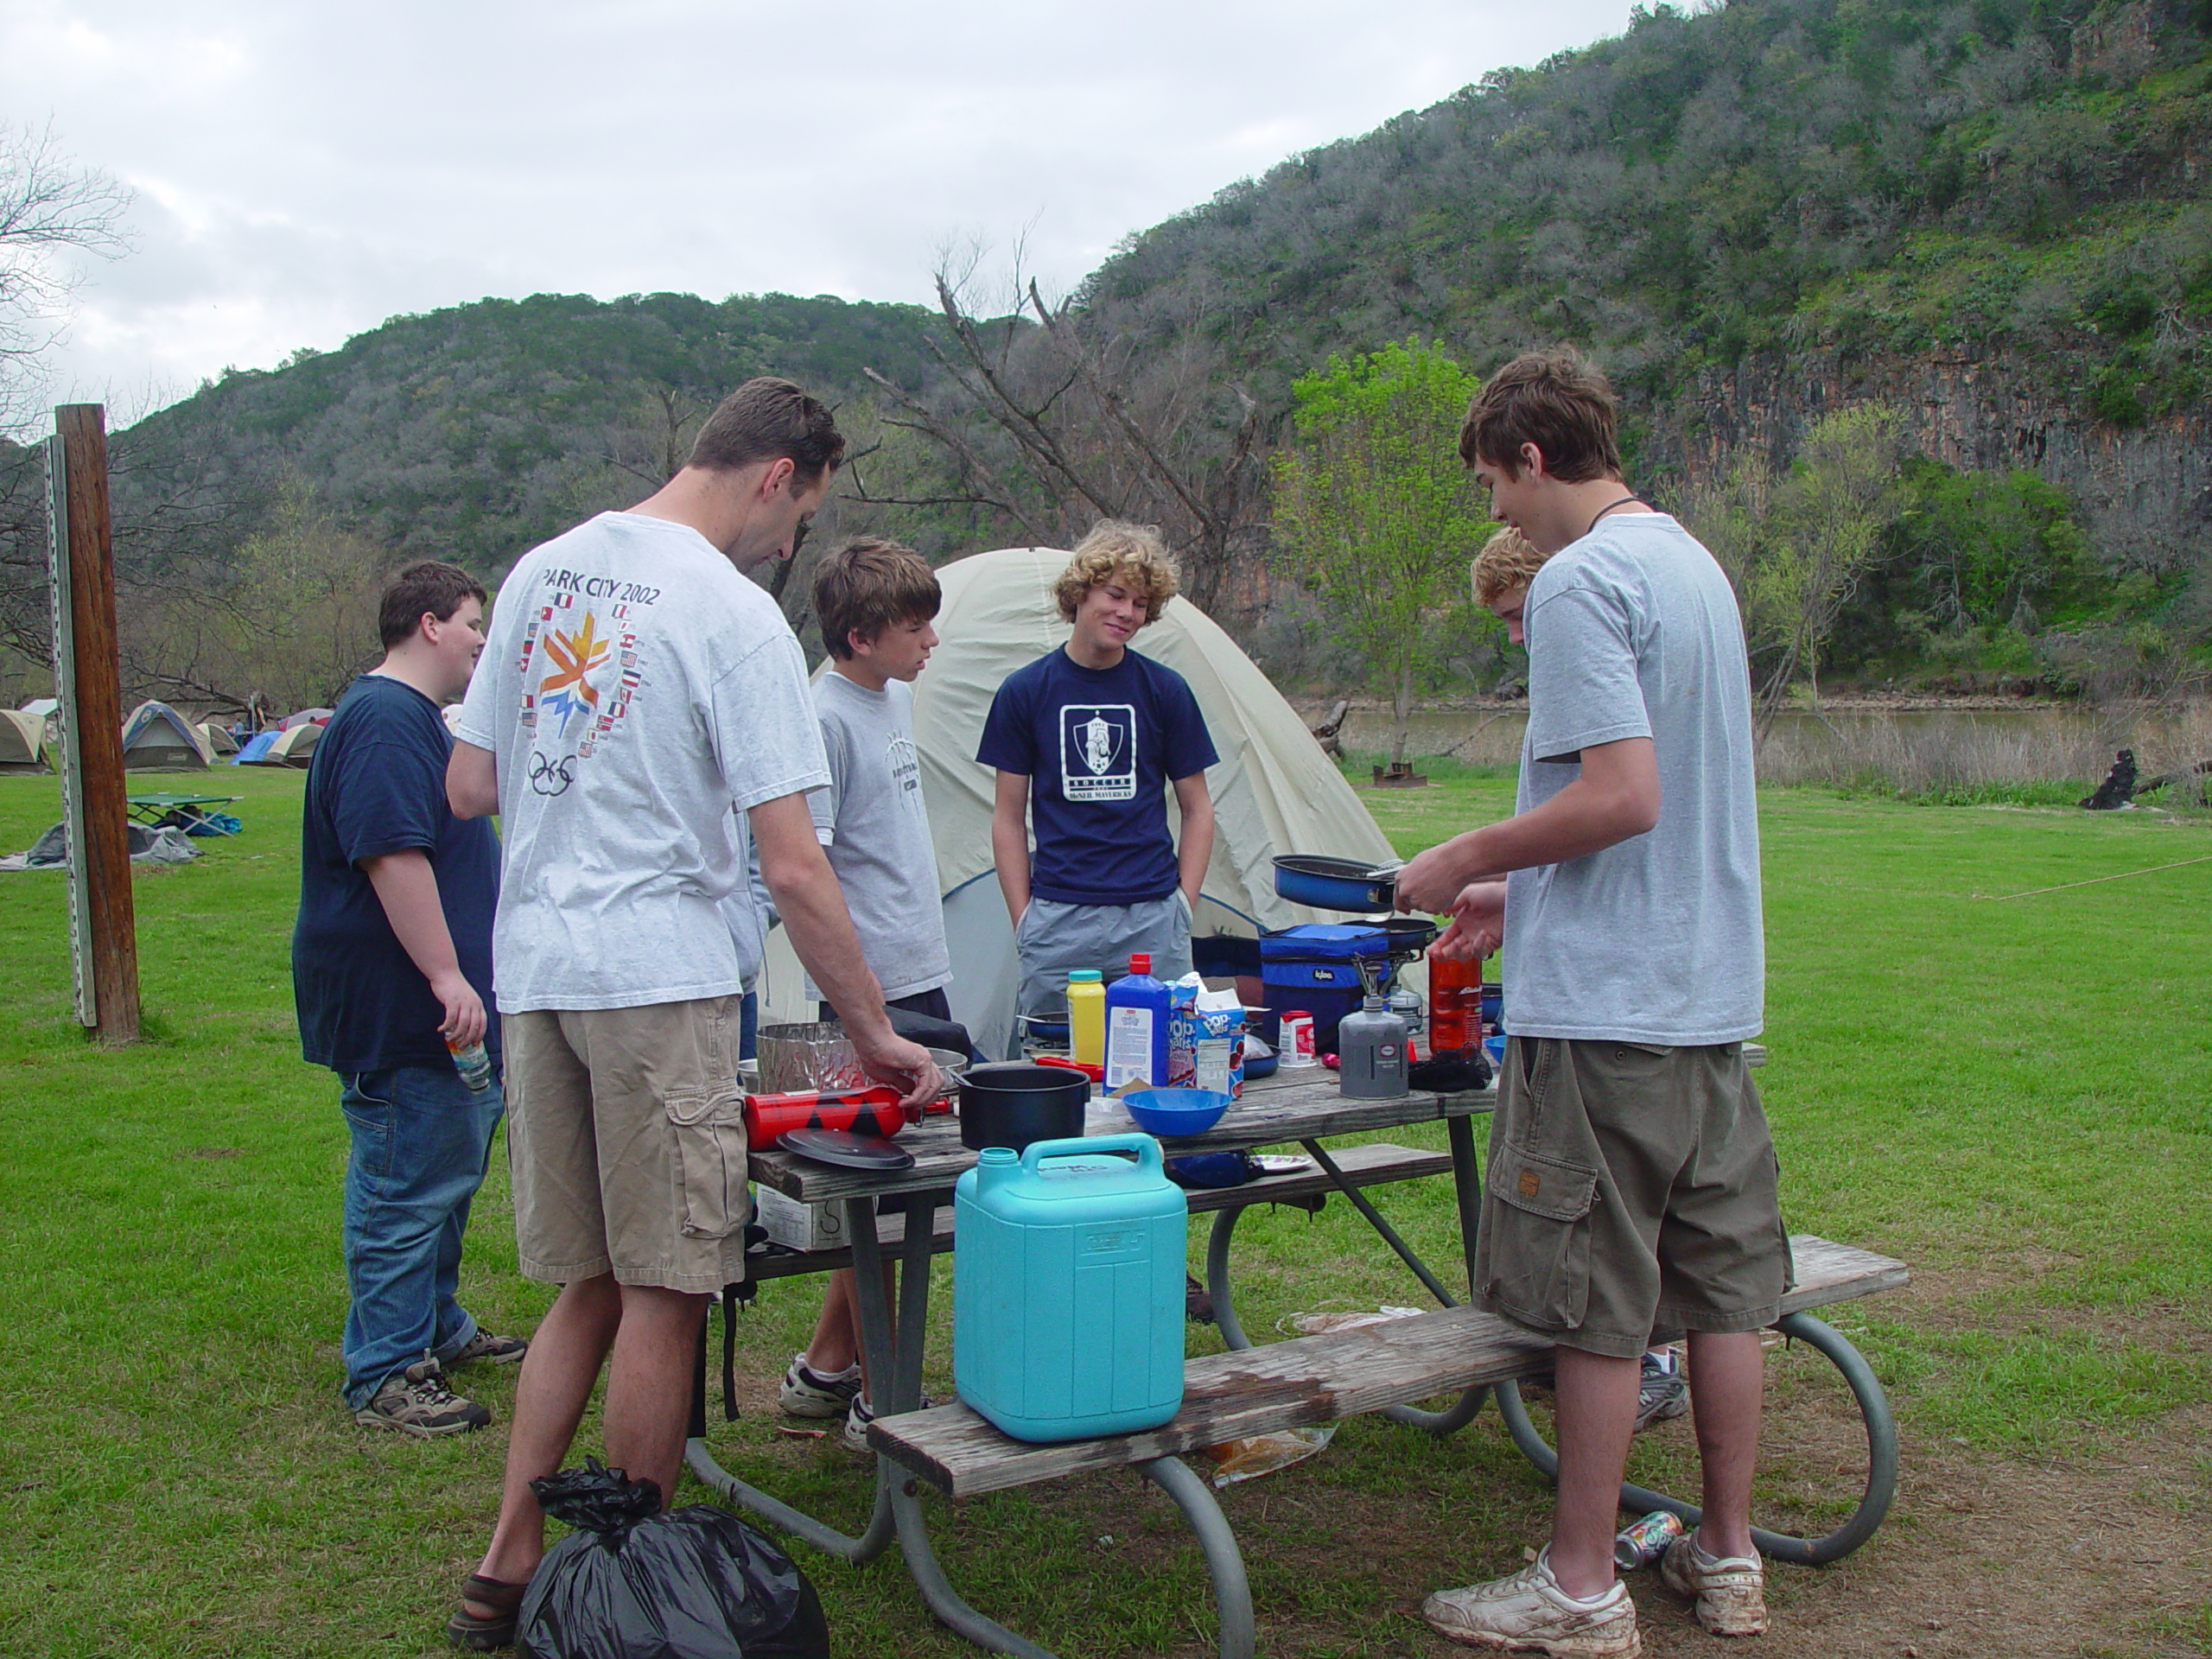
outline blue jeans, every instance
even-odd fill
[[[498,1080],[481,1093],[471,1091],[451,1065],[340,1074],[341,1104],[352,1141],[344,1189],[343,1243],[351,1301],[343,1333],[346,1402],[359,1410],[386,1378],[429,1353],[448,1361],[475,1336],[477,1323],[455,1300],[462,1238],[473,1199],[485,1176],[492,1142],[505,1109]]]

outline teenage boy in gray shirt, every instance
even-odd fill
[[[931,623],[942,601],[938,580],[920,555],[893,541],[860,537],[835,550],[817,570],[811,597],[830,664],[812,690],[831,782],[807,797],[815,831],[839,880],[864,957],[882,986],[886,1004],[943,1020],[950,1017],[944,987],[953,978],[913,730],[912,686],[938,640]],[[792,1359],[779,1390],[782,1409],[804,1418],[844,1417],[844,1441],[851,1451],[867,1452],[866,1429],[874,1414],[861,1367],[852,1272],[835,1272],[810,1347]],[[820,1017],[835,1017],[825,1002]]]
[[[1703,1522],[1666,1553],[1661,1575],[1715,1635],[1754,1635],[1766,1627],[1761,1567],[1747,1521],[1763,1389],[1760,1329],[1774,1321],[1791,1275],[1772,1142],[1741,1048],[1762,1027],[1764,963],[1747,670],[1739,616],[1725,574],[1680,524],[1642,503],[1621,481],[1612,395],[1600,375],[1569,352],[1529,354],[1502,369],[1470,406],[1459,447],[1500,518],[1551,557],[1529,582],[1522,622],[1530,657],[1530,710],[1515,816],[1423,852],[1399,874],[1401,905],[1453,914],[1440,950],[1476,958],[1503,944],[1509,1046],[1493,1127],[1475,1278],[1484,1306],[1555,1341],[1560,1467],[1552,1540],[1533,1565],[1504,1579],[1431,1595],[1422,1611],[1432,1627],[1460,1643],[1599,1658],[1639,1652],[1634,1605],[1613,1573],[1612,1533],[1646,1346],[1686,1330],[1703,1482]]]

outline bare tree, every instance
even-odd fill
[[[57,146],[48,129],[0,124],[0,432],[24,427],[46,384],[39,359],[60,336],[67,315],[68,296],[82,276],[67,257],[73,253],[112,259],[128,249],[120,220],[131,199],[129,192],[104,173],[78,168]]]
[[[1159,524],[1179,556],[1185,590],[1200,609],[1213,609],[1227,590],[1233,554],[1260,532],[1268,480],[1257,455],[1262,429],[1259,404],[1240,386],[1223,381],[1220,356],[1190,316],[1140,328],[1071,300],[1052,304],[1015,269],[1007,313],[986,319],[973,302],[979,253],[961,265],[947,256],[934,279],[946,334],[929,344],[947,380],[932,396],[899,385],[872,370],[868,373],[889,401],[887,423],[926,435],[949,461],[954,483],[929,493],[859,495],[885,505],[982,507],[1036,545],[1071,545],[1097,518],[1114,517]]]

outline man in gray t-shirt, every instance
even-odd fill
[[[1706,549],[1622,484],[1611,392],[1599,374],[1570,353],[1531,353],[1502,369],[1471,406],[1459,447],[1500,518],[1550,557],[1529,583],[1522,620],[1530,658],[1530,712],[1515,816],[1423,852],[1399,874],[1400,904],[1453,915],[1439,951],[1477,959],[1502,944],[1509,1044],[1493,1126],[1474,1287],[1484,1306],[1555,1342],[1560,1469],[1552,1540],[1533,1565],[1507,1578],[1430,1596],[1423,1617],[1453,1640],[1539,1651],[1629,1655],[1638,1650],[1634,1606],[1613,1573],[1612,1532],[1645,1347],[1687,1332],[1704,1476],[1702,1525],[1668,1551],[1661,1575],[1714,1634],[1753,1634],[1766,1628],[1761,1571],[1747,1517],[1760,1414],[1761,1328],[1777,1319],[1789,1274],[1771,1140],[1740,1046],[1762,1027],[1764,967],[1748,677],[1740,621],[1729,583]]]

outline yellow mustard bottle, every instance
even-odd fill
[[[1103,1067],[1105,1059],[1105,993],[1100,969],[1075,969],[1069,973],[1067,989],[1070,1014],[1071,1058],[1078,1064]]]

